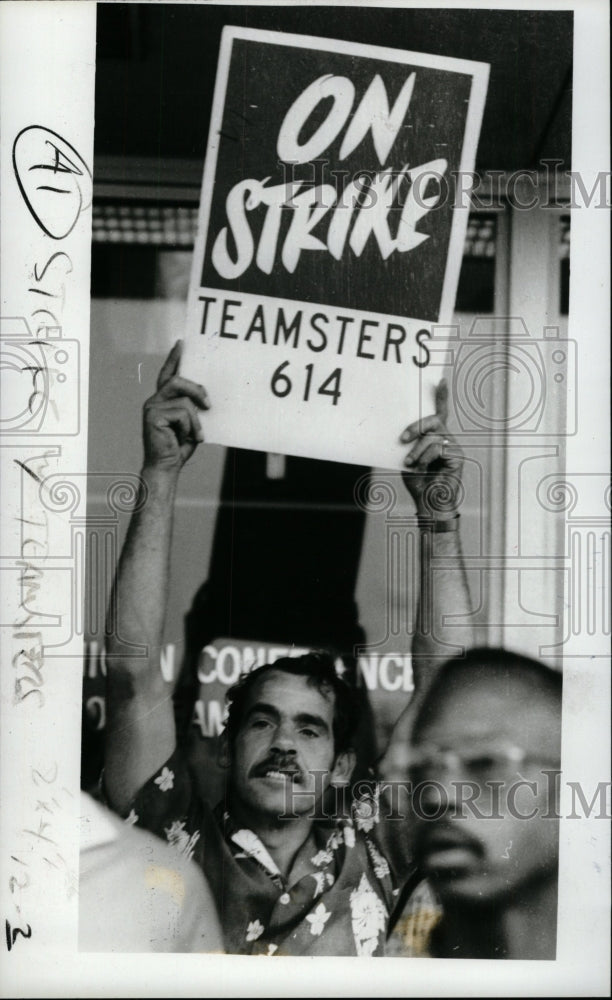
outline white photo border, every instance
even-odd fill
[[[331,996],[606,996],[609,986],[609,824],[594,817],[561,821],[561,843],[558,957],[555,962],[406,960],[340,959],[280,959],[262,965],[260,958],[202,955],[92,955],[77,952],[77,895],[58,896],[59,877],[50,870],[49,880],[33,886],[23,913],[32,930],[31,938],[19,937],[10,953],[2,941],[1,980],[2,996],[42,997],[133,996],[307,996],[322,989]],[[19,854],[25,820],[30,823],[35,804],[24,796],[23,775],[34,767],[33,748],[49,757],[66,762],[65,785],[74,802],[57,822],[57,839],[72,868],[77,857],[81,673],[77,646],[71,647],[72,660],[48,701],[55,713],[38,729],[29,715],[24,728],[17,714],[10,672],[14,627],[12,578],[3,557],[10,561],[22,496],[2,486],[3,558],[2,569],[3,635],[1,768],[3,805],[0,881],[3,921],[15,922],[15,887],[10,858]],[[593,204],[571,210],[572,240],[569,335],[581,343],[577,387],[578,433],[567,440],[567,468],[576,473],[609,473],[609,260],[609,214]],[[45,32],[45,65],[28,64],[27,57],[36,51],[36,38],[21,36],[21,89],[0,100],[40,101],[47,74],[47,102],[63,84],[71,88],[78,75],[86,84],[74,106],[75,125],[64,133],[78,136],[86,163],[92,161],[93,82],[95,3],[64,0],[9,0],[0,12],[3,27],[29,16]],[[609,171],[609,14],[606,0],[558,0],[552,3],[495,3],[498,10],[562,10],[574,12],[574,81],[572,131],[572,170],[582,176],[589,191],[600,171]],[[563,788],[562,815],[572,809],[566,780],[580,780],[588,790],[609,779],[603,762],[609,760],[610,653],[608,637],[600,636],[599,657],[581,657],[581,634],[572,636],[564,663]],[[70,320],[86,363],[88,346],[88,268],[82,268]],[[25,306],[15,305],[16,291],[6,283],[13,273],[8,236],[3,237],[2,316],[24,315]],[[83,419],[78,437],[61,446],[69,467],[87,470],[87,422]],[[0,41],[0,84],[8,80],[18,60],[7,60],[8,31]],[[3,103],[3,170],[12,145],[10,105]],[[407,9],[448,7],[443,3],[409,0],[400,5]],[[490,0],[452,5],[453,9],[490,10]],[[50,607],[58,607],[51,574],[39,593],[52,597]],[[13,468],[14,448],[3,440],[2,461]],[[11,191],[3,184],[2,218],[5,223]],[[82,366],[82,390],[87,398],[87,370]],[[67,31],[74,63],[66,61]],[[56,84],[49,87],[48,76],[56,73]],[[362,4],[377,7],[399,4]]]

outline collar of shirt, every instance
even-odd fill
[[[352,835],[352,823],[348,821],[339,821],[333,825],[314,824],[308,836],[296,854],[289,874],[284,877],[262,841],[254,831],[237,825],[229,812],[220,807],[215,810],[217,821],[222,829],[227,843],[232,846],[233,855],[235,860],[250,858],[255,861],[280,890],[284,891],[293,887],[304,878],[309,875],[324,884],[333,884],[335,873],[342,862],[337,852],[344,846],[345,827],[349,827]]]

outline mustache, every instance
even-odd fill
[[[304,781],[304,774],[297,762],[294,755],[290,754],[277,753],[270,755],[262,762],[255,765],[249,772],[249,777],[265,777],[268,772],[273,771],[279,771],[280,773],[289,775],[293,781],[299,783]]]

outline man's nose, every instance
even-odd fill
[[[276,730],[271,749],[286,753],[296,753],[295,738],[292,728],[288,726],[279,725]]]
[[[439,817],[449,808],[449,791],[448,782],[440,781],[437,776],[432,775],[418,783],[413,791],[415,811],[426,818]]]

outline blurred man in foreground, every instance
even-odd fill
[[[88,952],[223,952],[222,936],[210,888],[194,863],[178,854],[152,834],[125,824],[91,797],[81,792],[81,817],[79,892],[79,949]]]
[[[410,775],[416,819],[414,855],[442,907],[431,916],[428,940],[415,941],[416,916],[412,897],[389,938],[388,954],[464,958],[555,959],[556,946],[558,851],[558,823],[556,788],[560,765],[562,675],[539,662],[501,650],[477,649],[443,666],[421,706],[412,731]]]

